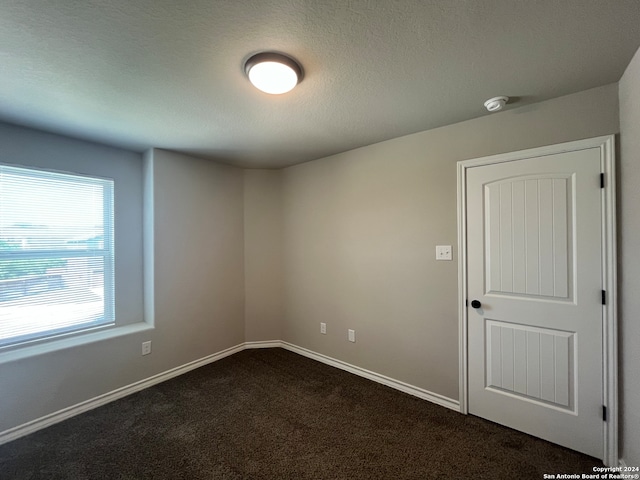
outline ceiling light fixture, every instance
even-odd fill
[[[271,94],[282,94],[290,91],[303,79],[303,72],[301,66],[292,58],[282,54],[271,52],[264,52],[251,56],[245,63],[245,72],[252,84],[261,91]]]
[[[498,96],[490,99],[485,102],[484,105],[489,112],[493,112],[501,110],[509,100],[509,97],[505,96]]]

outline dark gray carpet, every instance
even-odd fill
[[[19,479],[395,479],[542,479],[544,473],[589,473],[600,461],[472,416],[463,415],[281,349],[244,351],[0,447],[0,480]]]

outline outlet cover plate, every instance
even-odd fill
[[[436,248],[436,260],[452,260],[452,246],[450,245],[437,245]]]

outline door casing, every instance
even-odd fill
[[[466,174],[468,168],[494,164],[592,148],[600,148],[601,171],[604,175],[604,186],[601,190],[602,232],[602,287],[606,292],[606,304],[602,306],[603,327],[603,404],[607,410],[607,421],[603,422],[603,438],[604,450],[601,457],[606,466],[618,466],[618,412],[617,389],[617,317],[616,227],[615,156],[615,135],[599,137],[461,161],[457,163],[458,260],[459,371],[459,392],[460,412],[468,415],[468,368],[467,289]]]

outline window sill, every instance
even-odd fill
[[[151,330],[155,327],[145,322],[136,323],[103,330],[98,332],[88,333],[52,341],[10,350],[0,353],[0,364],[8,363],[19,360],[62,350],[119,337],[145,331]]]

